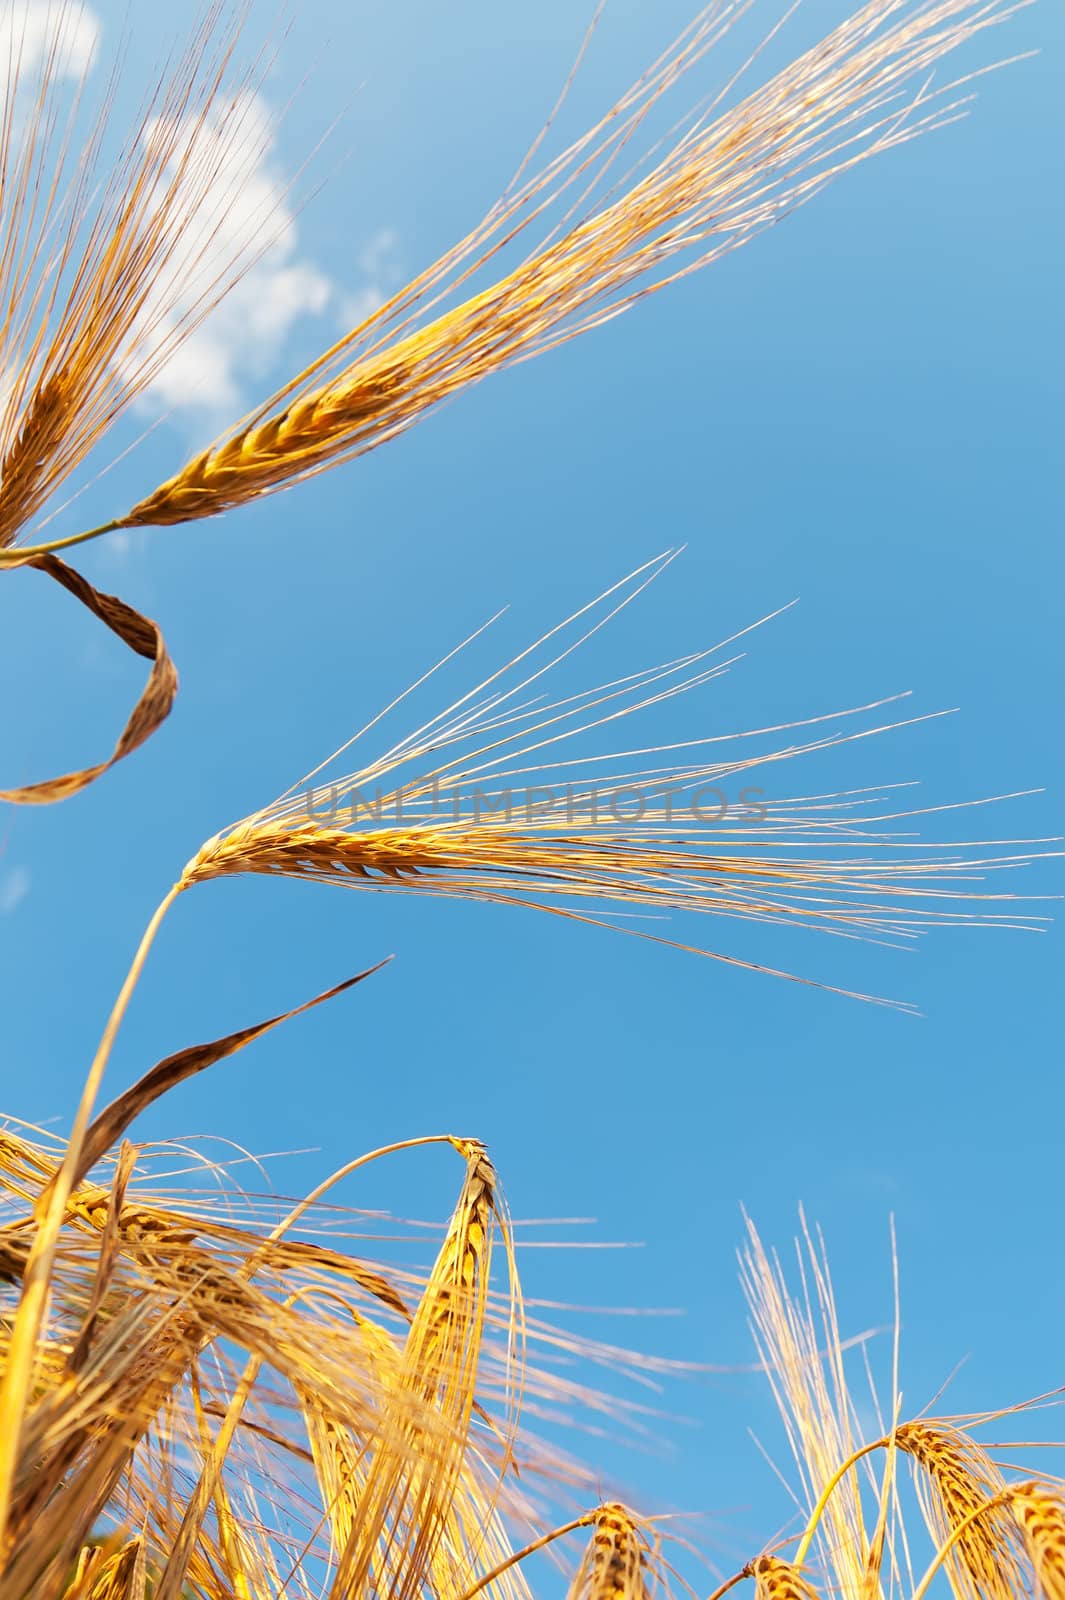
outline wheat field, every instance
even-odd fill
[[[384,961],[268,1019],[179,1051],[114,1091],[112,1053],[165,919],[179,898],[194,918],[209,885],[245,876],[534,911],[905,1012],[913,1004],[747,958],[728,942],[738,923],[901,947],[979,927],[1014,937],[1043,929],[1054,839],[1001,837],[981,819],[1015,796],[948,797],[917,807],[891,785],[820,791],[818,761],[902,734],[941,715],[884,699],[736,730],[694,714],[684,739],[654,724],[712,696],[752,627],[600,681],[583,666],[602,629],[674,572],[671,550],[620,576],[604,550],[604,588],[419,722],[410,698],[467,662],[467,637],[310,773],[216,829],[187,859],[148,864],[167,888],[143,932],[61,1134],[23,1122],[15,1105],[0,1128],[0,1600],[493,1599],[642,1600],[750,1588],[757,1600],[922,1600],[930,1589],[964,1600],[1065,1600],[1065,1489],[1056,1453],[987,1437],[1052,1396],[970,1416],[903,1410],[897,1312],[888,1388],[855,1388],[856,1350],[840,1323],[823,1243],[804,1221],[789,1272],[749,1225],[739,1264],[759,1372],[778,1408],[796,1514],[721,1573],[672,1517],[625,1504],[606,1489],[587,1442],[644,1419],[623,1384],[689,1379],[685,1365],[593,1343],[523,1298],[514,1225],[490,1151],[474,1132],[408,1137],[352,1158],[297,1201],[258,1192],[183,1141],[135,1141],[133,1123],[180,1086],[322,1003],[357,1005]],[[515,179],[480,223],[247,415],[101,525],[58,534],[51,525],[116,428],[255,262],[263,236],[211,255],[201,230],[219,168],[248,137],[250,97],[270,72],[270,51],[250,48],[248,7],[209,0],[113,150],[118,93],[68,69],[81,11],[75,0],[0,5],[4,116],[0,129],[0,587],[17,568],[42,572],[149,665],[147,681],[112,752],[95,764],[0,791],[8,807],[54,807],[101,781],[163,728],[178,694],[177,672],[157,623],[75,570],[65,552],[134,529],[180,529],[350,465],[483,379],[592,331],[755,238],[858,164],[955,120],[969,99],[973,70],[948,76],[954,49],[993,38],[1018,7],[1005,0],[871,0],[787,66],[762,74],[758,48],[723,93],[700,98],[700,70],[747,6],[710,4],[587,131],[552,158],[536,138]],[[369,1225],[380,1166],[432,1149],[455,1165],[451,1216],[386,1246]],[[362,1212],[335,1197],[352,1178],[368,1198]],[[643,135],[662,112],[673,130],[646,148]]]

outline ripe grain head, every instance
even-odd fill
[[[647,115],[705,55],[743,8],[710,6],[598,124],[537,176],[511,188],[478,228],[224,438],[139,502],[119,525],[178,523],[219,513],[369,450],[406,429],[427,411],[491,372],[560,344],[666,284],[740,246],[864,157],[899,144],[957,113],[956,85],[930,92],[928,76],[935,62],[1016,7],[982,0],[869,0],[854,16],[762,86],[729,105],[729,89],[679,124],[664,154],[656,147],[620,182],[615,167],[630,154]],[[547,238],[507,274],[442,312],[519,234],[542,225]]]
[[[589,1544],[570,1586],[567,1600],[645,1600],[657,1588],[659,1559],[658,1544],[650,1524],[621,1503],[608,1501],[598,1508],[592,1522],[593,1531]]]
[[[756,1600],[818,1600],[817,1592],[805,1578],[800,1569],[788,1561],[769,1555],[762,1555],[750,1564],[749,1570],[755,1581]]]
[[[55,1259],[49,1310],[38,1345],[34,1386],[20,1440],[2,1585],[16,1600],[68,1600],[71,1571],[88,1599],[89,1583],[129,1572],[132,1541],[97,1551],[91,1536],[111,1520],[139,1533],[152,1592],[164,1593],[197,1479],[216,1447],[219,1420],[237,1403],[237,1424],[183,1569],[186,1581],[204,1595],[276,1595],[296,1576],[325,1571],[337,1579],[360,1560],[395,1600],[431,1589],[445,1600],[458,1600],[479,1582],[490,1600],[529,1600],[513,1538],[542,1530],[553,1484],[563,1480],[587,1494],[591,1481],[514,1429],[525,1355],[512,1270],[501,1293],[489,1285],[493,1239],[510,1240],[496,1174],[477,1140],[453,1139],[465,1167],[461,1191],[431,1272],[392,1279],[392,1272],[309,1237],[291,1239],[248,1198],[246,1218],[225,1201],[191,1203],[153,1191],[153,1162],[143,1151],[106,1161],[73,1192]],[[63,1141],[6,1133],[0,1179],[0,1220],[15,1240],[31,1229],[34,1197],[54,1179]],[[529,1367],[531,1393],[564,1396],[569,1410],[580,1407],[579,1389]],[[5,1300],[17,1292],[18,1252],[12,1254]],[[317,1221],[336,1225],[344,1211],[331,1205]],[[240,1392],[250,1360],[259,1373],[248,1393]],[[159,1148],[156,1166],[188,1155]],[[352,1213],[347,1224],[356,1238],[366,1220]],[[0,1315],[0,1362],[8,1326]]]
[[[938,1545],[954,1540],[944,1566],[957,1600],[1011,1600],[1024,1591],[1024,1571],[1015,1529],[1002,1496],[1007,1483],[994,1461],[969,1433],[943,1420],[917,1421],[903,1423],[894,1434],[899,1450],[908,1455],[920,1470],[918,1487],[929,1530]]]
[[[655,932],[637,919],[687,912],[826,931],[843,937],[906,944],[921,932],[971,924],[1029,926],[1037,921],[1007,908],[1013,897],[986,881],[1036,855],[1029,844],[1003,849],[999,842],[925,844],[897,831],[936,809],[900,810],[891,792],[855,789],[845,793],[774,796],[762,787],[787,763],[903,727],[876,719],[884,702],[740,734],[715,733],[667,744],[603,749],[619,721],[710,684],[728,664],[721,645],[547,702],[536,686],[662,570],[658,561],[614,587],[356,772],[325,782],[320,768],[271,805],[209,839],[183,870],[181,887],[246,873],[281,876],[374,892],[433,894],[542,909],[569,919],[615,926],[758,971],[771,969]]]
[[[1034,1480],[1011,1490],[1009,1505],[1020,1529],[1035,1573],[1037,1593],[1045,1600],[1065,1600],[1065,1504],[1060,1487]]]

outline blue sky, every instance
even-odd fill
[[[929,804],[1046,785],[1047,794],[1000,808],[995,837],[1061,831],[1062,545],[1060,537],[1062,13],[1047,2],[1026,10],[965,60],[1039,51],[985,81],[968,120],[861,167],[748,247],[563,350],[489,380],[366,459],[219,522],[140,533],[85,549],[82,569],[161,620],[184,686],[171,722],[136,758],[58,809],[9,811],[0,822],[3,1106],[13,1114],[63,1127],[143,921],[201,839],[283,790],[502,603],[513,603],[493,650],[519,644],[668,545],[687,552],[597,646],[596,668],[619,671],[710,643],[798,596],[802,603],[752,637],[743,663],[654,724],[692,734],[786,720],[912,688],[915,708],[961,712],[803,767],[811,790],[918,779]],[[180,903],[161,936],[109,1069],[113,1092],[167,1052],[256,1020],[395,952],[387,972],[180,1090],[137,1125],[144,1138],[207,1132],[256,1152],[298,1151],[268,1164],[277,1188],[297,1194],[361,1149],[424,1132],[476,1134],[490,1145],[516,1217],[596,1218],[576,1238],[639,1243],[638,1250],[526,1252],[528,1292],[559,1301],[684,1309],[685,1316],[624,1322],[622,1336],[657,1354],[734,1367],[751,1356],[734,1268],[744,1204],[772,1243],[788,1244],[800,1202],[825,1230],[847,1332],[888,1321],[891,1305],[889,1217],[895,1215],[902,1266],[905,1398],[916,1410],[963,1360],[949,1408],[994,1407],[1058,1383],[1064,1291],[1046,1256],[1061,1221],[1061,934],[942,933],[905,954],[768,930],[712,929],[722,947],[838,982],[918,1001],[920,1021],[605,933],[510,910],[244,880],[211,885]],[[218,327],[212,352],[244,405],[259,398],[337,335],[352,307],[410,277],[477,220],[507,180],[567,73],[588,17],[568,0],[514,9],[303,0],[262,94],[273,111],[289,103],[267,170],[292,173],[342,112],[311,168],[286,255],[254,304]],[[88,619],[30,573],[5,578],[1,646],[4,782],[24,782],[101,756],[124,721],[139,671]],[[737,1373],[698,1378],[667,1396],[693,1426],[667,1426],[654,1456],[602,1447],[606,1479],[646,1505],[713,1513],[700,1535],[721,1554],[773,1533],[789,1510],[747,1427],[784,1453],[760,1379]],[[684,0],[611,0],[561,123],[562,134],[596,116],[692,15]],[[220,420],[210,407],[184,407],[84,496],[63,531],[110,516],[174,469]],[[408,1156],[344,1192],[349,1202],[442,1218],[457,1186],[454,1163],[434,1154]],[[802,47],[842,14],[826,0],[810,0],[777,48]],[[136,15],[126,81],[147,73],[163,34]],[[102,60],[121,32],[121,8],[100,5]],[[748,46],[779,14],[767,0],[740,27]],[[132,441],[145,417],[120,427],[106,459]],[[615,1320],[586,1318],[582,1330],[618,1339]],[[1026,886],[1057,892],[1061,877],[1047,867]]]

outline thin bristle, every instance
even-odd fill
[[[615,198],[614,166],[657,101],[671,90],[725,32],[733,17],[713,4],[600,123],[531,182],[504,197],[479,228],[264,405],[242,427],[198,456],[120,519],[120,526],[177,523],[216,514],[374,448],[413,424],[418,417],[489,373],[550,348],[605,320],[646,294],[743,244],[853,164],[952,117],[958,103],[945,98],[957,85],[929,93],[927,80],[937,60],[1016,8],[993,0],[869,1],[860,12],[770,81],[726,111],[718,103],[691,118],[666,156]],[[543,244],[500,280],[426,322],[424,314],[450,297],[517,235],[543,218],[557,200],[564,210]]]
[[[224,0],[208,3],[189,45],[149,94],[109,177],[98,183],[95,173],[106,129],[113,116],[113,85],[95,110],[87,133],[78,120],[86,95],[78,93],[68,114],[62,113],[64,30],[78,14],[77,0],[54,0],[46,17],[51,45],[37,69],[24,66],[27,21],[14,13],[5,20],[11,54],[7,62],[6,115],[0,130],[0,162],[4,175],[4,210],[0,236],[0,550],[12,546],[24,527],[147,385],[262,249],[266,233],[206,259],[203,240],[215,223],[211,198],[220,159],[246,147],[250,131],[240,107],[251,86],[247,75],[226,86],[242,17]]]
[[[747,1221],[748,1241],[741,1257],[741,1282],[751,1315],[755,1341],[784,1424],[806,1503],[811,1510],[841,1463],[852,1457],[856,1449],[854,1407],[848,1384],[833,1290],[822,1248],[805,1230],[803,1246],[797,1246],[802,1297],[790,1295],[780,1263],[766,1251],[752,1222]],[[846,1600],[864,1600],[867,1584],[867,1537],[859,1479],[848,1471],[827,1501],[818,1530],[825,1561],[834,1577],[833,1591]],[[800,1570],[766,1555],[767,1567],[759,1582],[798,1583],[797,1600],[810,1600],[801,1571],[806,1552],[799,1554]]]
[[[707,662],[713,651],[694,654],[550,702],[527,691],[650,582],[641,571],[600,597],[359,772],[299,790],[215,835],[185,866],[179,888],[251,872],[365,890],[433,894],[541,909],[569,919],[608,925],[739,965],[755,965],[630,922],[685,912],[819,930],[853,939],[900,943],[928,930],[971,925],[1030,927],[1037,920],[1007,908],[1013,896],[985,885],[986,877],[1036,858],[1024,845],[1005,850],[988,841],[927,845],[896,829],[926,811],[897,811],[875,791],[771,798],[751,781],[787,762],[903,725],[846,726],[878,704],[779,727],[585,756],[568,755],[574,740],[712,682],[722,668]],[[816,731],[809,739],[777,743],[774,736],[805,726]],[[554,640],[579,619],[583,632],[568,646]],[[759,733],[769,746],[756,752]]]

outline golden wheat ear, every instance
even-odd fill
[[[1005,0],[870,0],[856,14],[761,87],[727,104],[740,75],[705,109],[692,114],[663,155],[658,148],[619,180],[617,164],[630,158],[646,115],[699,61],[745,8],[711,5],[603,119],[537,177],[509,191],[477,229],[245,420],[117,520],[120,527],[179,523],[220,513],[370,450],[406,429],[426,412],[493,371],[563,343],[666,284],[742,245],[848,168],[958,114],[957,84],[930,93],[930,75],[938,60],[1017,8]],[[481,288],[482,270],[517,235],[543,224],[546,236],[512,271]]]
[[[1024,1538],[1036,1579],[1037,1593],[1045,1600],[1065,1600],[1065,1501],[1060,1486],[1053,1486],[1036,1480],[1018,1487],[1010,1496],[1010,1506]]]
[[[944,1567],[956,1600],[1012,1600],[1026,1588],[1026,1573],[1022,1549],[1010,1511],[1002,1499],[1007,1482],[993,1459],[968,1433],[942,1420],[918,1420],[901,1424],[895,1435],[899,1450],[909,1456],[918,1470],[918,1490],[928,1527],[937,1544],[950,1546]]]
[[[1029,842],[915,843],[908,825],[938,808],[899,810],[890,789],[782,796],[767,789],[783,764],[905,726],[872,717],[886,702],[743,733],[704,733],[686,740],[602,750],[605,729],[711,683],[729,664],[724,644],[548,700],[541,683],[663,571],[668,556],[629,575],[363,767],[327,782],[322,767],[273,803],[210,838],[185,867],[176,889],[243,874],[283,876],[371,893],[431,894],[538,909],[575,921],[618,927],[633,935],[779,976],[795,975],[657,931],[654,924],[681,913],[827,932],[839,937],[905,946],[921,933],[971,925],[1039,927],[1011,895],[984,881],[1044,854]]]
[[[816,1590],[803,1576],[799,1568],[787,1561],[770,1555],[763,1555],[751,1563],[749,1571],[755,1580],[755,1600],[819,1600]]]
[[[601,1505],[594,1514],[591,1540],[570,1586],[567,1600],[647,1600],[657,1585],[656,1545],[648,1523],[637,1516],[623,1504],[612,1502]]]

